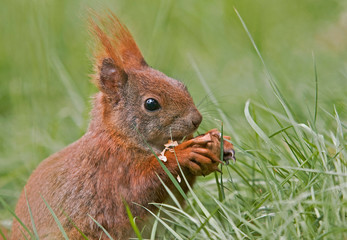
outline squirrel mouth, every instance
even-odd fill
[[[187,134],[178,136],[171,136],[168,140],[168,141],[172,140],[173,141],[177,141],[179,143],[184,142],[182,141],[188,140],[192,138],[193,138],[193,134],[196,130],[193,131]]]
[[[169,141],[171,140],[174,141],[178,141],[176,142],[180,143],[187,138],[185,137],[187,136],[182,136],[184,137],[172,137],[172,140],[170,137]]]
[[[182,143],[182,142],[193,138],[193,134],[196,130],[196,128],[194,128],[194,129],[184,134],[179,134],[175,135],[171,133],[169,136],[162,138],[160,139],[162,140],[156,139],[159,141],[153,142],[150,145],[157,150],[160,151],[165,148],[165,144],[166,144],[172,141],[177,141],[178,144]]]

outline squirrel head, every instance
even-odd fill
[[[106,21],[100,19],[103,29],[92,21],[91,23],[100,45],[96,55],[94,80],[100,91],[98,97],[101,103],[99,108],[102,108],[102,116],[97,116],[100,120],[99,124],[111,131],[117,133],[138,144],[139,143],[146,147],[146,142],[155,150],[159,151],[163,149],[165,144],[171,139],[179,141],[196,131],[202,120],[202,116],[197,109],[185,85],[180,81],[173,79],[158,71],[148,66],[134,40],[127,28],[111,13]]]

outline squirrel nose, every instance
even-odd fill
[[[196,115],[195,113],[192,119],[192,124],[193,124],[195,128],[199,128],[198,127],[200,124],[202,120],[202,116],[197,110]]]

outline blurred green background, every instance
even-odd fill
[[[285,0],[241,1],[232,0],[206,1],[163,0],[141,1],[41,0],[2,0],[0,4],[0,177],[0,196],[13,208],[26,181],[33,170],[43,159],[79,138],[87,130],[91,96],[98,90],[91,84],[89,75],[92,71],[92,39],[88,32],[88,9],[92,8],[101,14],[109,7],[128,26],[149,64],[170,76],[185,82],[204,116],[201,132],[219,126],[214,119],[220,119],[219,111],[209,96],[213,95],[229,120],[232,128],[226,126],[225,132],[233,137],[236,144],[246,142],[251,130],[244,117],[243,109],[248,98],[264,103],[275,109],[280,107],[274,96],[266,79],[264,68],[234,10],[234,6],[243,18],[278,86],[295,112],[296,121],[303,121],[313,115],[315,98],[314,57],[317,64],[319,87],[319,125],[323,128],[333,124],[325,112],[333,113],[335,106],[342,120],[346,123],[347,111],[347,0]],[[9,212],[0,207],[0,220],[11,219]],[[205,79],[209,89],[206,93],[200,77]],[[275,132],[271,124],[265,124],[269,133]]]

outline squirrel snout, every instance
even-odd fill
[[[193,116],[192,120],[192,124],[193,124],[195,128],[199,128],[198,127],[202,121],[202,115],[197,111]]]

